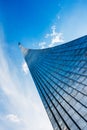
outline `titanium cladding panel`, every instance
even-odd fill
[[[87,130],[87,36],[85,36],[78,39],[72,41],[65,44],[50,48],[44,49],[30,50],[26,50],[25,57],[25,59],[27,63],[29,69],[38,91],[43,103],[49,118],[52,124],[54,130]]]

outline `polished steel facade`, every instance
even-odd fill
[[[24,54],[25,59],[31,74],[36,86],[43,103],[49,118],[52,124],[54,130],[87,130],[87,36],[85,36],[67,43],[55,47],[44,49],[30,50],[25,49]],[[22,50],[23,52],[23,47]]]

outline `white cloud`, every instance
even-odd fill
[[[54,47],[52,46],[56,45],[56,43],[63,43],[64,41],[62,37],[62,33],[57,33],[56,36],[53,37],[51,41],[51,44],[47,45],[50,47]]]
[[[39,45],[40,48],[43,49],[45,48],[46,42],[40,42]]]
[[[52,33],[50,33],[46,34],[45,38],[56,36],[56,32],[55,29],[56,31],[56,26],[54,25],[51,27]]]
[[[54,25],[51,27],[52,33],[46,34],[45,38],[49,38],[50,36],[51,42],[48,46],[48,47],[52,47],[53,46],[57,44],[55,43],[63,43],[64,42],[63,38],[63,34],[60,32],[61,33],[56,32],[56,26]]]
[[[9,59],[8,53],[5,52],[6,48],[1,47],[1,45],[6,45],[9,47],[11,46],[5,42],[4,37],[3,35],[2,37],[2,32],[0,30],[0,128],[3,130],[10,130],[8,129],[17,130],[37,130],[35,129],[42,130],[51,130],[52,128],[52,127],[49,121],[43,106],[35,88],[35,86],[30,75],[30,73],[25,77],[21,71],[20,72],[20,68],[16,68],[16,66],[14,63],[13,65],[14,55],[11,54],[12,58],[10,57]],[[16,64],[20,64],[19,59]],[[11,123],[11,122],[15,122],[16,123]],[[14,52],[11,53],[15,53],[15,50]],[[15,57],[18,58],[18,56]],[[19,52],[20,54],[20,49]],[[16,114],[13,114],[14,113]],[[19,122],[21,123],[18,123]]]
[[[51,27],[52,31],[51,36],[55,36],[56,34],[56,26],[54,25]]]
[[[53,37],[52,42],[52,43],[63,42],[62,33],[57,33],[55,37]]]
[[[6,114],[6,119],[14,123],[20,123],[21,121],[21,120],[17,115],[13,114],[8,114],[7,116]]]
[[[25,74],[28,74],[29,72],[28,67],[25,61],[24,63],[23,61],[22,65],[22,69]]]

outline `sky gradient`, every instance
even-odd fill
[[[49,121],[39,96],[27,67],[24,60],[20,50],[18,47],[18,42],[20,41],[24,47],[31,48],[39,48],[41,49],[65,43],[74,39],[82,36],[87,35],[87,0],[32,0],[0,0],[0,130],[37,130],[52,130],[52,127]]]

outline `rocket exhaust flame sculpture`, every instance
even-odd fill
[[[42,101],[52,125],[54,130],[87,130],[87,36],[85,36],[67,43],[55,47],[44,49],[25,49],[19,42],[19,47],[20,47],[31,74]]]

